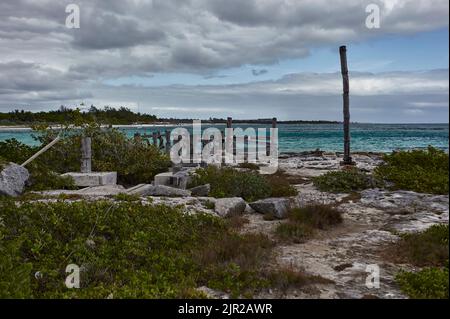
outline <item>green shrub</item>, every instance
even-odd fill
[[[118,194],[113,196],[113,199],[117,201],[133,202],[138,201],[142,198],[138,195],[132,194],[120,193]]]
[[[264,175],[270,185],[271,191],[270,197],[286,197],[295,196],[299,193],[296,188],[290,184],[289,180],[283,171],[279,170],[274,174]]]
[[[52,167],[56,171],[62,173],[70,171],[80,171],[80,154],[81,139],[83,135],[92,137],[92,169],[95,171],[117,171],[119,183],[132,185],[142,183],[147,183],[151,182],[156,174],[166,171],[171,164],[168,156],[164,154],[155,146],[147,143],[144,139],[130,139],[122,132],[116,129],[108,128],[101,128],[95,125],[86,127],[81,130],[70,130],[62,132],[63,139],[48,151],[41,156],[40,161]],[[37,138],[45,145],[55,138],[56,132],[46,130],[44,134],[41,135]]]
[[[403,292],[411,298],[416,299],[449,299],[449,275],[448,266],[443,268],[426,268],[418,272],[407,272],[403,271],[396,275],[396,280]]]
[[[342,223],[342,219],[341,212],[331,206],[325,205],[314,205],[306,207],[293,209],[289,214],[287,222],[278,225],[275,231],[276,235],[282,240],[287,241],[291,241],[295,243],[299,243],[303,242],[314,234],[314,229],[326,229],[337,224]]]
[[[8,162],[5,160],[7,159],[5,159],[0,156],[0,169],[1,171]]]
[[[140,202],[83,201],[71,202],[23,202],[19,205],[13,200],[0,201],[0,297],[39,298],[105,298],[111,295],[115,298],[194,298],[204,296],[194,289],[203,285],[228,292],[235,296],[249,296],[272,284],[268,273],[263,267],[272,253],[273,243],[265,235],[240,234],[225,220],[206,214],[185,214],[178,209],[165,206],[144,205]],[[81,289],[67,289],[64,284],[66,276],[65,269],[68,264],[75,264],[81,267]],[[291,282],[296,287],[305,283]]]
[[[41,191],[51,189],[76,189],[73,179],[69,177],[62,177],[55,173],[51,165],[49,165],[37,159],[26,166],[30,173],[30,178],[27,184],[26,190]],[[14,139],[10,139],[2,142],[0,142],[0,155],[5,158],[3,162],[14,162],[20,165],[40,149],[39,148],[26,145]]]
[[[388,250],[394,261],[399,262],[406,262],[418,266],[433,266],[425,268],[418,272],[410,272],[402,271],[397,274],[396,280],[403,292],[411,298],[423,299],[426,298],[443,298],[448,299],[449,280],[448,273],[449,243],[449,228],[448,224],[445,225],[433,225],[426,230],[419,233],[401,235],[401,240]]]
[[[13,162],[20,165],[24,162],[36,152],[39,148],[29,146],[22,143],[13,138],[14,139],[9,139],[4,141],[0,141],[0,158],[7,162]]]
[[[68,178],[57,178],[53,173],[63,173],[80,170],[81,156],[81,137],[84,135],[92,137],[92,170],[97,171],[117,171],[119,183],[126,184],[150,183],[156,174],[166,171],[170,165],[170,159],[157,148],[147,143],[143,140],[128,139],[124,133],[114,129],[104,129],[94,125],[78,129],[64,129],[58,132],[40,127],[35,138],[43,145],[50,143],[59,133],[62,138],[59,142],[27,166],[31,174],[32,190],[40,190],[60,188],[65,189],[73,189],[73,184]],[[0,155],[9,161],[21,163],[38,151],[40,147],[30,147],[13,139],[0,143]]]
[[[197,170],[193,177],[190,187],[206,184],[211,184],[211,189],[210,196],[219,198],[226,197],[241,197],[248,201],[252,201],[269,197],[274,197],[295,196],[297,191],[288,181],[278,174],[270,175],[261,175],[255,171],[240,171],[230,167],[225,167],[219,168],[215,166],[209,166],[206,168]]]
[[[206,184],[211,184],[210,196],[218,198],[227,197],[241,197],[248,201],[258,200],[259,199],[269,197],[271,193],[271,187],[267,180],[256,172],[247,172],[239,171],[229,167],[220,168],[213,166],[209,166],[206,168],[197,170],[193,177],[191,187]]]
[[[400,240],[391,247],[389,253],[397,262],[406,262],[418,266],[443,266],[449,258],[449,228],[448,224],[432,225],[427,230],[417,233],[406,234],[402,235]]]
[[[430,147],[426,150],[419,150],[395,152],[389,155],[384,156],[385,163],[376,169],[376,173],[379,177],[394,183],[394,188],[399,189],[410,190],[423,193],[442,194],[449,194],[449,155],[443,151]]]
[[[359,191],[370,188],[378,187],[382,187],[383,185],[381,181],[355,168],[349,170],[337,171],[329,172],[323,175],[313,178],[313,182],[316,187],[320,190],[325,192],[346,193]]]

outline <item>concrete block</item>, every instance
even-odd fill
[[[156,175],[154,179],[154,185],[157,186],[161,185],[165,186],[176,187],[174,188],[186,189],[190,179],[189,173],[190,172],[182,170],[184,171],[179,171],[175,173],[171,172],[167,172]]]
[[[60,176],[69,176],[73,178],[76,186],[83,187],[99,186],[110,185],[117,185],[117,172],[92,172],[88,173],[70,172]]]

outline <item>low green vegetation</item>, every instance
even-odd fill
[[[205,296],[194,288],[205,286],[227,292],[234,296],[250,297],[264,288],[285,288],[291,286],[298,288],[306,284],[321,280],[302,273],[270,270],[264,264],[271,255],[274,243],[264,235],[250,234],[240,234],[234,229],[245,221],[230,222],[207,214],[183,214],[181,210],[164,206],[143,205],[139,202],[84,201],[68,202],[59,201],[50,203],[36,202],[23,202],[19,205],[11,200],[0,201],[0,298],[193,298]],[[65,287],[66,268],[70,263],[80,266],[80,289],[69,289]]]
[[[0,170],[2,170],[7,163],[7,161],[3,158],[0,156]]]
[[[396,261],[409,263],[418,266],[440,266],[445,264],[449,258],[449,225],[439,224],[441,225],[434,225],[422,232],[401,235],[401,239],[389,250],[390,254]]]
[[[409,272],[403,271],[396,275],[396,280],[403,292],[411,298],[417,298],[421,299],[428,298],[443,298],[448,299],[449,283],[448,271],[449,249],[449,225],[435,225],[420,233],[402,235],[401,240],[392,247],[388,248],[388,254],[392,260],[398,263],[407,263],[424,268],[417,272]]]
[[[425,268],[418,272],[401,272],[396,276],[396,280],[403,292],[413,299],[449,299],[449,271],[448,267],[439,268],[433,267]]]
[[[43,145],[49,144],[59,133],[62,139],[50,149],[27,166],[31,174],[30,185],[29,189],[34,190],[57,189],[73,189],[73,181],[67,178],[60,178],[57,174],[80,170],[81,152],[80,154],[81,138],[84,135],[92,137],[92,170],[97,171],[117,171],[119,183],[132,185],[151,182],[155,175],[166,170],[170,165],[170,159],[158,150],[155,146],[147,144],[144,140],[132,139],[127,138],[123,132],[115,129],[105,129],[95,125],[89,125],[77,130],[68,129],[58,132],[44,128],[38,130],[35,138]],[[0,156],[11,162],[22,163],[41,148],[39,147],[32,147],[12,139],[0,143]]]
[[[346,170],[329,172],[320,176],[313,178],[313,182],[316,187],[320,190],[326,192],[342,193],[346,193],[355,192],[370,188],[381,187],[383,186],[383,183],[378,179],[366,173],[362,172],[356,168]]]
[[[376,174],[380,177],[393,183],[396,189],[410,190],[423,193],[440,194],[449,194],[449,155],[443,151],[429,146],[428,150],[417,150],[396,152],[384,156],[385,163],[376,169]]]
[[[279,224],[275,231],[277,236],[282,240],[297,243],[301,243],[313,235],[315,230],[319,229],[323,230],[338,224],[342,223],[343,219],[342,220],[341,212],[329,205],[313,205],[294,209],[289,213],[287,222]]]
[[[275,176],[267,175],[262,175],[255,171],[240,171],[230,167],[225,167],[219,168],[215,166],[207,166],[209,167],[197,170],[192,179],[191,187],[207,184],[211,185],[210,195],[217,198],[228,197],[241,197],[248,201],[252,201],[269,197],[276,197],[293,196],[297,194],[296,189],[292,187],[287,180]]]
[[[141,197],[139,195],[133,194],[120,193],[118,194],[113,196],[113,199],[117,201],[121,201],[130,202],[140,201],[141,199]]]

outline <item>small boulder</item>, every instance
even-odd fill
[[[191,196],[191,192],[189,190],[181,189],[163,185],[148,185],[145,187],[145,191],[141,191],[141,196],[158,196],[177,197],[182,197]]]
[[[210,184],[204,184],[206,185],[202,185],[195,187],[191,188],[190,190],[192,194],[192,196],[206,197],[208,196],[211,189],[211,188]]]
[[[245,200],[239,197],[236,197],[232,198],[224,198],[216,199],[215,204],[215,209],[216,213],[222,217],[228,217],[236,215],[239,215],[243,213],[245,209],[247,204],[246,204]]]
[[[22,194],[26,183],[30,175],[27,169],[19,165],[12,163],[7,164],[0,172],[0,195],[4,195],[16,197]]]
[[[257,212],[263,214],[271,214],[277,218],[281,219],[286,218],[288,213],[292,206],[290,198],[268,198],[266,199],[260,200],[249,204],[251,208],[252,208]]]

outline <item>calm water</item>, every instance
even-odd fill
[[[352,124],[351,129],[351,133],[352,139],[351,143],[353,151],[389,152],[397,149],[425,148],[430,145],[449,151],[449,124]],[[304,124],[296,125],[291,124],[287,125],[279,125],[279,147],[281,152],[288,152],[303,151],[319,149],[329,151],[342,151],[343,147],[342,139],[343,141],[342,125],[338,124]],[[4,130],[0,130],[0,140],[4,140],[14,138],[27,144],[34,145],[36,144],[31,135],[31,131]],[[140,128],[136,127],[119,128],[129,136],[133,136],[137,132],[144,134],[150,134],[154,131],[163,131],[167,129],[171,129],[174,127],[150,127]],[[235,124],[234,127],[240,127],[244,129],[249,125],[239,124]],[[270,127],[261,125],[257,126],[252,125],[253,128],[264,127]]]

